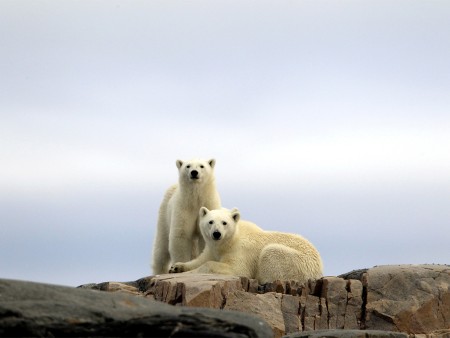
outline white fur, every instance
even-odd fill
[[[154,245],[153,254],[153,274],[160,274],[167,273],[170,263],[189,261],[197,256],[204,246],[204,241],[199,231],[198,224],[198,211],[200,207],[205,206],[209,208],[220,208],[221,204],[220,198],[216,188],[214,172],[215,160],[203,160],[196,159],[188,161],[177,160],[176,164],[179,171],[179,183],[170,187],[167,191],[160,207],[157,229]],[[196,170],[197,174],[197,179],[192,178]]]
[[[225,274],[255,278],[262,284],[279,280],[294,280],[303,283],[311,279],[319,279],[323,273],[322,261],[319,253],[309,241],[298,235],[279,232],[265,231],[254,224],[240,219],[240,212],[236,209],[231,210],[224,209],[212,210],[202,207],[200,211],[200,229],[206,243],[204,251],[195,259],[186,263],[179,262],[173,265],[169,271],[173,273],[187,271],[194,273],[212,273]]]

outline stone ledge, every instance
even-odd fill
[[[285,334],[316,330],[382,330],[388,332],[404,332],[411,336],[448,337],[450,324],[450,267],[446,265],[400,265],[396,266],[378,266],[370,269],[356,270],[338,277],[327,277],[301,285],[292,281],[277,281],[259,286],[255,280],[233,276],[197,274],[174,274],[145,277],[134,282],[122,283],[113,282],[86,285],[82,287],[114,292],[123,292],[133,294],[178,306],[228,309],[255,314],[269,323],[278,338]]]

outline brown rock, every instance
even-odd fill
[[[324,277],[322,281],[320,304],[320,316],[316,322],[316,329],[360,329],[363,290],[361,281],[351,280],[346,281],[341,278],[333,277]]]
[[[301,313],[302,329],[305,331],[316,330],[319,326],[319,321],[321,317],[321,302],[320,298],[312,295],[307,294],[300,297],[301,305]]]
[[[325,304],[327,313],[328,323],[328,329],[344,329],[346,311],[347,301],[347,283],[344,279],[336,277],[324,277],[323,280],[323,284],[321,298],[325,299]]]
[[[257,293],[258,291],[258,287],[259,285],[257,280],[255,279],[250,279],[249,281],[249,285],[248,292],[253,293]]]
[[[300,290],[305,286],[295,281],[288,281],[290,282],[286,282],[286,294],[291,294],[289,295],[295,296],[299,295],[299,290]]]
[[[361,281],[352,279],[347,281],[347,302],[345,314],[345,322],[344,329],[358,329],[362,328],[362,324],[361,320],[363,303],[363,287]]]
[[[319,330],[328,329],[329,327],[329,318],[328,316],[329,314],[327,310],[326,299],[324,298],[319,298],[319,304],[320,316],[316,319],[315,326],[315,330]]]
[[[442,265],[402,265],[400,266],[382,266],[369,269],[366,274],[367,286],[366,324],[367,328],[422,334],[430,333],[436,330],[450,328],[450,267]]]
[[[301,285],[293,281],[276,281],[259,286],[256,280],[240,277],[220,275],[176,274],[155,276],[143,278],[135,282],[90,284],[84,287],[99,290],[143,295],[169,304],[195,307],[226,308],[254,314],[267,320],[278,336],[289,332],[329,329],[347,330],[356,329],[367,329],[404,332],[414,335],[425,335],[450,338],[450,267],[445,265],[403,265],[399,266],[383,266],[350,272],[339,277],[327,277]]]
[[[278,293],[282,293],[284,294],[286,290],[286,283],[279,280],[276,280],[276,281],[263,285],[263,292],[265,293],[274,292]]]
[[[285,333],[289,333],[296,332],[302,329],[300,319],[300,298],[287,294],[282,296],[281,309],[284,321],[285,327]]]
[[[236,291],[228,295],[224,309],[229,310],[241,311],[247,313],[251,313],[263,319],[271,326],[274,331],[275,337],[281,337],[286,332],[283,315],[281,309],[282,299],[282,295],[274,292],[262,294],[252,294],[242,291]]]
[[[221,275],[201,274],[169,274],[156,276],[152,278],[153,287],[147,293],[153,294],[156,300],[162,301],[174,305],[179,305],[195,307],[222,308],[225,302],[226,296],[230,293],[237,290],[242,290],[242,283],[239,277]]]
[[[89,284],[81,286],[79,287],[81,288],[98,290],[102,291],[115,292],[125,293],[134,295],[143,296],[143,293],[139,290],[137,282],[125,282],[127,283],[119,282],[102,282],[104,283],[94,284]]]

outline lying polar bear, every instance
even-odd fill
[[[279,232],[265,231],[254,224],[240,219],[240,214],[237,209],[229,210],[225,209],[209,210],[204,206],[200,210],[200,229],[206,244],[204,251],[197,258],[185,263],[179,262],[172,265],[169,271],[171,273],[187,272],[196,273],[214,273],[240,276],[255,279],[261,284],[278,280],[294,280],[303,283],[311,279],[317,279],[322,277],[323,271],[322,261],[318,251],[309,241],[298,235]]]

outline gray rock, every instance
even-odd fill
[[[342,274],[338,276],[339,278],[348,279],[352,279],[361,280],[363,274],[367,272],[370,269],[364,268],[366,269],[361,269],[353,270],[350,272]]]
[[[86,289],[81,289],[20,281],[0,280],[0,336],[26,336],[43,337],[66,336],[91,337],[114,336],[191,337],[273,337],[273,333],[270,327],[262,320],[254,316],[236,312],[210,309],[179,307],[172,306],[144,298],[119,292],[112,293]]]
[[[319,330],[317,331],[309,331],[296,333],[284,336],[283,338],[324,338],[322,337],[331,338],[408,338],[408,335],[404,333],[393,332],[376,330]]]
[[[432,333],[437,330],[450,329],[450,266],[442,265],[400,265],[398,266],[378,266],[368,270],[363,276],[363,283],[367,288],[366,323],[366,329],[372,329],[413,333]]]

